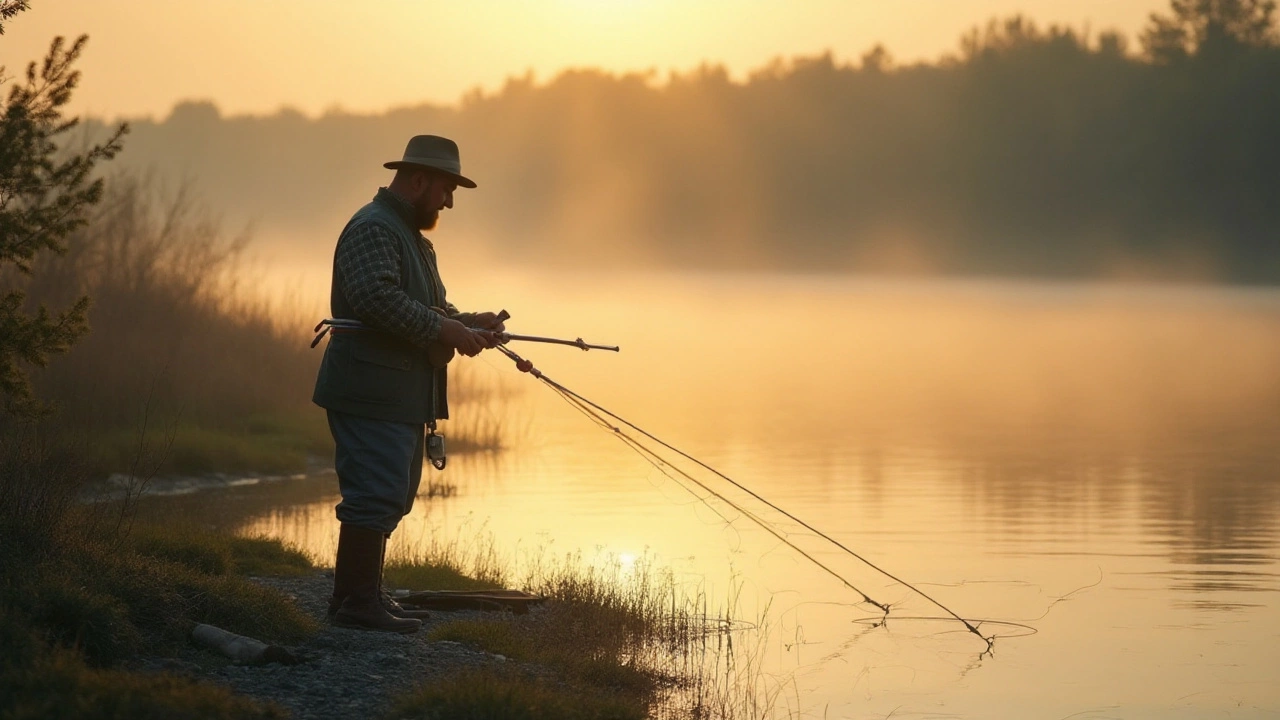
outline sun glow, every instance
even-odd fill
[[[105,116],[147,114],[162,118],[180,99],[208,98],[227,114],[272,112],[285,105],[313,115],[338,106],[356,112],[424,102],[452,103],[475,88],[495,89],[530,70],[543,81],[568,68],[598,68],[609,72],[688,71],[704,63],[723,64],[734,77],[743,77],[776,58],[832,52],[840,61],[855,61],[872,45],[882,42],[899,62],[930,60],[955,49],[962,32],[993,17],[1024,13],[1041,23],[1059,22],[1136,33],[1168,0],[919,0],[891,3],[862,0],[806,0],[789,3],[731,0],[529,0],[522,2],[422,3],[376,0],[355,4],[333,0],[225,0],[219,3],[175,3],[168,0],[64,0],[39,4],[13,21],[4,38],[7,61],[41,57],[51,36],[88,33],[92,39],[82,67],[86,79],[74,103]]]

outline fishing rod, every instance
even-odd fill
[[[667,462],[611,421],[615,421],[708,471],[798,524],[852,557],[879,573],[914,592],[964,625],[966,629],[986,643],[988,652],[992,650],[995,636],[985,637],[975,625],[923,591],[866,558],[831,536],[799,518],[718,470],[664,441],[638,426],[554,381],[533,366],[531,362],[503,345],[496,348],[513,361],[521,372],[529,373],[552,389],[571,405],[602,427],[611,430],[617,437],[670,478],[674,479],[662,466],[669,467],[708,493],[736,510],[815,565],[861,596],[864,601],[880,609],[887,619],[891,607],[873,599],[840,574],[798,546],[767,521],[711,488],[688,473]],[[698,495],[677,480],[681,487],[706,504],[706,499]]]
[[[838,572],[801,548],[766,520],[667,461],[611,421],[616,421],[666,449],[710,472],[884,576],[909,589],[945,612],[986,643],[988,652],[993,648],[995,636],[984,637],[975,625],[915,586],[886,570],[845,545],[835,538],[794,515],[718,470],[662,440],[642,428],[578,394],[546,376],[529,361],[505,346],[506,341],[515,340],[575,346],[583,350],[598,349],[620,352],[620,347],[589,344],[579,338],[572,340],[511,334],[501,331],[490,331],[501,341],[496,348],[514,362],[518,370],[532,375],[552,389],[573,407],[603,428],[611,430],[619,439],[725,520],[732,523],[712,505],[664,469],[669,468],[750,520],[793,550],[861,596],[863,601],[876,607],[888,618],[890,606],[875,600]],[[377,330],[355,319],[327,318],[315,326],[316,337],[310,345],[314,348],[329,331],[373,331]],[[510,314],[504,309],[495,317],[499,323],[510,318]]]
[[[563,345],[576,347],[584,351],[595,349],[616,352],[620,352],[619,346],[586,343],[581,337],[572,340],[557,338],[516,334],[500,331],[493,331],[480,328],[472,328],[484,332],[491,332],[501,345],[511,341],[532,342]],[[377,331],[359,320],[343,318],[325,318],[313,328],[316,335],[311,344],[312,349],[331,331],[337,332],[348,331]],[[497,316],[498,322],[509,319],[510,315],[504,310]]]

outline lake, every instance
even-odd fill
[[[422,500],[393,541],[402,548],[434,538],[489,542],[515,567],[541,556],[579,552],[586,562],[669,566],[685,584],[761,627],[739,638],[780,716],[882,718],[1280,718],[1280,291],[1246,289],[754,275],[637,275],[619,278],[495,271],[452,279],[449,296],[462,308],[508,308],[510,331],[621,345],[621,354],[512,343],[548,376],[697,457],[938,600],[997,638],[992,652],[955,620],[940,621],[941,610],[705,471],[693,476],[746,508],[891,610],[888,623],[855,593],[729,507],[699,499],[494,351],[455,364],[468,383],[502,390],[495,398],[456,405],[454,425],[496,423],[505,441],[501,451],[456,456],[424,480],[457,488],[453,495]],[[200,510],[230,517],[241,532],[276,535],[330,558],[337,535],[335,478],[321,476],[199,494]]]

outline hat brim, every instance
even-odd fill
[[[466,177],[435,166],[422,163],[409,162],[401,160],[384,163],[384,167],[388,169],[397,170],[401,168],[411,168],[427,170],[441,174],[452,179],[458,186],[473,189],[477,187],[476,183],[470,179]]]

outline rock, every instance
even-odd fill
[[[429,641],[431,627],[470,614],[465,612],[437,612],[425,622],[422,630],[410,636],[331,627],[324,618],[332,588],[332,577],[318,572],[299,577],[254,579],[258,583],[296,598],[297,606],[321,622],[321,630],[299,647],[283,649],[300,664],[222,665],[206,669],[195,663],[173,660],[172,671],[187,672],[225,686],[238,693],[284,706],[297,720],[329,720],[386,716],[392,702],[424,681],[443,677],[463,669],[512,660],[480,652],[454,641]],[[161,669],[162,659],[153,659],[144,663],[148,669]]]

